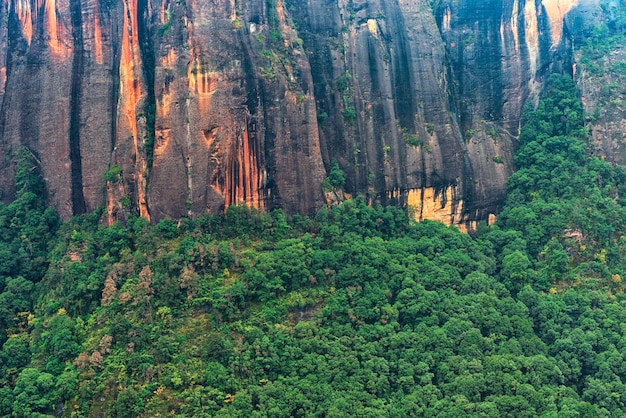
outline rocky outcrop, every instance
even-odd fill
[[[283,208],[288,212],[311,213],[326,203],[322,182],[335,160],[346,175],[345,193],[352,195],[364,194],[370,202],[408,206],[418,219],[432,218],[464,226],[486,219],[501,206],[507,177],[512,171],[512,155],[524,104],[540,93],[542,77],[552,68],[572,71],[571,34],[568,12],[578,6],[575,0],[400,1],[390,0],[216,0],[183,2],[134,0],[2,0],[0,12],[5,23],[0,29],[0,142],[5,151],[0,182],[3,200],[12,199],[12,152],[20,145],[28,147],[39,157],[48,188],[50,201],[65,218],[106,205],[111,222],[134,213],[155,220],[222,212],[228,205],[245,204],[262,209]]]
[[[593,147],[595,155],[617,164],[626,165],[626,87],[626,46],[620,44],[610,53],[594,61],[592,65],[581,63],[577,66],[577,78],[583,94],[583,101],[593,141]]]
[[[568,19],[579,28],[575,41],[578,45],[575,54],[575,78],[581,90],[583,103],[587,117],[587,124],[590,130],[593,142],[592,151],[598,156],[616,164],[626,165],[626,87],[626,46],[623,41],[623,36],[616,36],[616,33],[623,33],[623,24],[618,21],[619,14],[625,11],[618,1],[610,1],[602,3],[590,1],[570,15]],[[601,9],[605,13],[597,13]]]

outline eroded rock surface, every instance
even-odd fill
[[[0,29],[0,141],[7,157],[1,163],[0,189],[4,200],[12,199],[13,150],[23,144],[39,157],[51,202],[65,218],[106,205],[111,222],[134,213],[155,220],[222,212],[227,206],[242,203],[265,210],[280,207],[291,213],[311,213],[326,203],[322,182],[335,160],[346,174],[345,194],[364,194],[369,201],[409,206],[418,219],[432,218],[469,228],[497,211],[503,201],[506,180],[512,171],[512,157],[524,104],[540,94],[543,77],[552,69],[572,71],[571,39],[573,20],[567,17],[583,0],[398,1],[394,0],[213,0],[180,2],[136,0],[3,0],[0,9],[4,24]]]

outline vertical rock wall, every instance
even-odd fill
[[[580,88],[593,142],[593,150],[596,155],[613,163],[624,165],[626,161],[626,87],[626,46],[622,40],[594,39],[593,32],[595,26],[605,25],[605,36],[610,36],[614,33],[623,33],[623,25],[618,22],[616,18],[620,13],[624,13],[624,5],[618,0],[601,1],[597,0],[588,0],[567,17],[571,24],[581,28],[576,34],[576,42],[582,46],[586,41],[591,43],[590,50],[579,49],[575,55],[575,79]],[[606,54],[607,46],[610,52]],[[607,14],[600,13],[600,9]]]
[[[512,170],[512,157],[523,103],[539,94],[542,78],[552,66],[571,68],[566,14],[577,5],[575,0],[400,1],[394,0],[190,0],[186,2],[135,0],[1,0],[0,9],[4,24],[0,29],[0,142],[7,157],[2,162],[0,185],[3,200],[12,199],[12,152],[22,144],[39,156],[51,201],[64,218],[106,205],[110,223],[134,213],[153,220],[217,213],[234,204],[245,204],[265,210],[280,207],[289,212],[311,213],[325,204],[321,183],[334,160],[347,175],[345,192],[364,195],[372,202],[409,206],[418,219],[430,218],[467,227],[497,211],[503,199],[506,179]]]

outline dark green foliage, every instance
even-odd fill
[[[336,161],[333,161],[328,175],[322,184],[325,190],[342,189],[345,185],[346,177],[345,179],[345,174],[341,169]]]
[[[623,282],[626,241],[622,196],[626,191],[626,171],[588,155],[580,103],[570,80],[556,76],[549,95],[527,114],[516,161],[519,169],[511,178],[507,205],[495,226],[481,226],[474,237],[434,222],[412,223],[401,209],[368,206],[362,197],[323,209],[312,219],[300,216],[289,218],[281,211],[264,213],[244,207],[230,207],[223,216],[177,221],[163,220],[153,227],[144,219],[131,217],[126,225],[102,226],[100,212],[72,219],[56,230],[58,221],[30,191],[41,184],[18,169],[21,192],[14,206],[0,207],[0,222],[5,222],[0,248],[2,347],[0,354],[0,416],[96,415],[117,417],[188,416],[372,416],[516,416],[623,416],[626,412],[625,303]],[[329,171],[328,186],[341,188],[346,179],[335,162]],[[50,245],[42,247],[29,219],[34,219]],[[21,247],[24,258],[11,256]],[[22,235],[34,246],[24,247]]]
[[[527,110],[520,139],[520,149],[514,158],[519,170],[510,177],[507,205],[499,217],[499,224],[506,228],[522,232],[530,256],[537,259],[536,285],[546,290],[552,283],[568,278],[574,279],[576,275],[571,272],[573,267],[601,258],[601,263],[621,275],[623,255],[619,250],[622,233],[626,230],[626,211],[620,193],[623,188],[623,167],[615,167],[586,153],[588,134],[583,125],[582,105],[571,79],[567,77],[551,76],[549,91],[536,110]]]
[[[559,240],[551,241],[538,273],[528,253],[523,232],[490,228],[475,239],[433,222],[411,224],[404,213],[394,208],[370,207],[358,199],[321,211],[314,220],[289,222],[282,213],[263,214],[244,208],[233,208],[222,218],[206,217],[184,225],[165,220],[153,227],[138,219],[131,219],[126,229],[118,224],[105,233],[95,219],[78,219],[63,226],[53,254],[61,258],[62,272],[47,276],[58,283],[55,291],[40,294],[47,313],[32,329],[37,369],[27,369],[24,376],[13,373],[8,411],[50,413],[49,404],[67,398],[65,412],[98,409],[111,416],[153,416],[173,411],[184,416],[315,416],[319,415],[380,416],[455,416],[468,410],[493,416],[536,416],[550,412],[600,415],[621,413],[621,395],[626,370],[621,366],[624,312],[624,301],[596,290],[571,289],[564,293],[538,293],[529,286],[543,270],[560,272],[569,265],[559,260]],[[2,349],[15,355],[9,368],[23,368],[31,354],[22,342],[13,338]],[[71,301],[61,296],[94,274],[100,276],[99,293],[75,295]],[[61,254],[79,252],[81,263],[69,261]],[[84,299],[98,299],[77,309],[70,306]]]
[[[41,328],[37,327],[36,330],[38,347],[43,349],[42,355],[46,358],[63,363],[67,360],[73,360],[79,352],[79,348],[75,334],[75,325],[73,320],[64,314],[56,314],[48,323],[40,324]]]
[[[47,245],[58,225],[58,218],[54,211],[45,207],[45,190],[43,180],[39,174],[37,159],[27,150],[21,147],[17,153],[17,166],[15,179],[17,192],[15,200],[9,206],[0,206],[0,259],[4,262],[0,269],[3,273],[14,276],[21,275],[27,279],[34,282],[41,280],[46,270]]]
[[[121,418],[131,418],[136,417],[144,410],[145,403],[138,392],[133,387],[127,388],[121,391],[110,409],[110,413],[112,417]]]
[[[13,391],[13,403],[12,408],[13,412],[13,416],[36,416],[40,417],[47,416],[51,416],[55,406],[55,379],[53,375],[38,370],[33,368],[26,368],[20,373]]]
[[[159,27],[158,32],[159,37],[162,38],[167,37],[171,31],[174,22],[174,18],[171,11],[166,12],[166,21]]]
[[[16,316],[21,312],[29,312],[33,301],[32,292],[34,285],[44,277],[48,264],[48,252],[59,223],[58,217],[54,211],[45,207],[45,187],[39,171],[37,158],[27,149],[21,148],[16,151],[17,164],[15,177],[16,199],[7,206],[0,204],[0,344],[4,344],[8,333],[17,333],[20,320]]]

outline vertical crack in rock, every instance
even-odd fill
[[[391,62],[398,64],[393,70],[393,84],[394,94],[396,98],[394,109],[397,120],[402,128],[408,129],[408,132],[417,132],[416,128],[415,119],[418,112],[417,99],[415,94],[417,90],[414,81],[414,73],[415,69],[412,65],[412,54],[410,42],[407,38],[407,28],[403,16],[402,11],[399,6],[387,9],[386,14],[390,16],[390,20],[397,31],[397,35],[395,38],[396,44],[388,48],[393,51],[397,47],[398,56]],[[392,148],[396,149],[400,157],[399,161],[402,163],[396,168],[399,172],[399,181],[405,183],[407,178],[407,147],[398,145]],[[398,140],[403,146],[402,141]]]
[[[110,89],[110,100],[111,104],[110,115],[111,134],[110,139],[110,150],[112,157],[112,161],[115,161],[114,155],[116,139],[118,120],[117,116],[119,103],[121,77],[120,76],[121,54],[121,49],[118,42],[111,42],[111,55],[112,65],[111,72],[113,81],[112,84],[113,88]],[[122,36],[118,32],[114,38]]]
[[[535,81],[537,74],[537,69],[539,57],[539,34],[536,5],[534,0],[530,0],[525,4],[524,13],[525,42],[527,46],[530,68],[530,74],[529,72],[531,90],[535,90]]]
[[[82,92],[81,89],[81,81],[83,74],[83,41],[81,7],[80,0],[71,0],[70,5],[74,50],[72,65],[70,103],[69,139],[70,151],[71,177],[71,191],[72,209],[73,215],[78,215],[86,212],[86,207],[83,192],[82,169],[82,165],[80,145],[80,128],[81,110],[80,105]]]
[[[119,165],[125,173],[123,188],[117,191],[116,201],[126,196],[131,199],[139,215],[150,219],[147,198],[147,180],[148,164],[147,149],[150,144],[147,126],[155,124],[148,123],[148,119],[154,119],[154,112],[150,113],[146,112],[149,108],[146,104],[148,92],[151,88],[146,85],[144,65],[142,58],[142,45],[144,41],[140,33],[147,34],[144,20],[148,14],[146,1],[124,0],[124,18],[119,71],[120,80],[119,107],[116,143]]]
[[[149,0],[137,0],[137,14],[138,12],[137,26],[142,67],[142,71],[146,84],[146,94],[147,94],[145,106],[146,122],[146,132],[145,145],[148,170],[152,167],[154,155],[155,127],[156,113],[156,104],[154,87],[155,73],[155,60],[153,42],[149,28],[150,10],[150,4]]]

